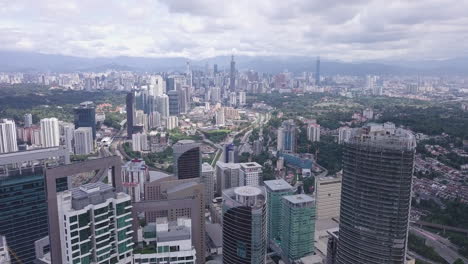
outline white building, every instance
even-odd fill
[[[153,253],[134,253],[134,263],[143,263],[154,264],[158,263],[171,264],[192,264],[196,263],[196,250],[192,242],[192,231],[191,220],[186,218],[178,218],[177,221],[170,222],[165,218],[158,218],[155,223],[149,223],[142,229],[142,237],[144,242],[152,248],[156,248]]]
[[[204,196],[205,198],[205,204],[207,207],[212,204],[211,203],[214,198],[214,181],[215,183],[214,174],[214,169],[209,163],[205,162],[202,165],[202,170],[201,177],[200,181],[203,183],[205,192]]]
[[[16,125],[14,121],[12,120],[6,119],[2,119],[4,120],[0,120],[0,153],[5,153],[18,151],[17,140],[17,136]]]
[[[33,125],[32,114],[30,113],[28,113],[24,115],[24,127],[31,127]]]
[[[364,118],[371,120],[369,119],[373,119],[373,110],[370,108],[365,108],[367,109],[363,110],[363,117],[366,117]]]
[[[149,148],[147,136],[145,133],[137,133],[132,135],[132,150],[135,151],[145,151],[149,150]]]
[[[0,263],[10,264],[10,258],[9,254],[8,249],[6,238],[5,236],[0,235]]]
[[[240,91],[239,94],[239,104],[240,106],[244,106],[246,103],[246,92],[244,91]]]
[[[338,143],[341,144],[346,143],[351,137],[351,135],[352,129],[346,126],[344,127],[340,127],[338,130]]]
[[[158,112],[153,112],[148,115],[148,125],[149,129],[152,129],[161,127],[161,114]]]
[[[315,142],[319,142],[320,140],[320,125],[318,124],[310,123],[312,124],[308,124],[307,129],[307,137],[309,141]]]
[[[65,264],[80,263],[104,263],[112,259],[115,263],[122,264],[133,263],[132,251],[133,252],[131,200],[130,196],[124,193],[116,193],[113,187],[102,182],[86,184],[74,189],[59,193],[57,195],[59,222],[58,228],[60,232],[62,259],[61,263]]]
[[[177,116],[169,116],[167,119],[167,130],[171,130],[178,127],[179,125],[179,121]]]
[[[137,202],[141,200],[144,196],[144,185],[147,181],[149,176],[148,168],[143,160],[137,159],[129,161],[124,165],[122,167],[122,184],[124,188],[125,193],[127,193],[132,198],[132,202]]]
[[[40,129],[41,143],[42,147],[46,148],[59,146],[60,141],[60,137],[59,124],[57,118],[46,118],[40,120],[40,125],[41,131]]]
[[[230,106],[234,106],[234,108],[237,104],[237,96],[236,92],[231,92],[229,95],[229,104]]]
[[[74,144],[75,154],[78,155],[87,155],[94,151],[94,145],[92,128],[90,127],[80,127],[74,131]]]
[[[169,116],[169,98],[166,94],[162,94],[164,95],[156,96],[156,100],[157,110],[161,115],[161,117],[166,118]]]
[[[155,96],[159,96],[163,95],[166,91],[166,83],[163,77],[159,75],[154,75],[156,76],[151,76],[150,80],[150,84],[149,87],[150,87],[149,91],[150,95]]]
[[[263,182],[262,179],[262,166],[259,164],[255,162],[250,162],[246,163],[240,163],[239,184],[239,186],[258,186]]]
[[[217,161],[216,166],[216,194],[221,195],[223,190],[228,189],[239,186],[240,163],[228,163]]]
[[[60,121],[60,126],[61,140],[62,144],[65,145],[70,152],[73,152],[73,143],[74,137],[75,125],[71,123],[61,122]]]
[[[211,103],[213,104],[217,104],[215,103],[221,102],[221,88],[219,87],[211,87],[211,97],[210,95]]]
[[[217,126],[224,126],[225,124],[225,117],[224,110],[225,109],[221,108],[217,111],[216,111],[215,115],[216,123]]]
[[[336,177],[332,176],[317,177],[315,184],[316,214],[317,220],[326,219],[338,218],[340,213],[341,190],[342,182],[341,174],[338,174]]]

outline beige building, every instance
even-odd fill
[[[338,218],[340,213],[341,189],[342,181],[341,174],[337,174],[337,176],[330,176],[320,177],[316,180],[316,184],[315,188],[316,192],[316,208],[317,220],[327,219]]]

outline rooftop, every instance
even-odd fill
[[[316,200],[310,196],[303,194],[298,194],[296,195],[283,196],[283,200],[284,199],[288,201],[293,204],[297,204],[314,202]]]
[[[277,179],[279,180],[274,180],[264,181],[265,186],[270,190],[274,191],[289,190],[294,188],[287,182],[283,179]]]

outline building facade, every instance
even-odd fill
[[[92,136],[94,140],[96,137],[96,114],[95,110],[94,103],[90,101],[88,101],[80,103],[80,106],[74,109],[74,114],[75,114],[74,118],[75,128],[86,127],[90,127],[92,130]]]
[[[192,140],[181,140],[174,144],[173,147],[174,163],[175,173],[179,179],[200,178],[201,174],[201,157],[200,144]]]
[[[279,242],[281,239],[281,227],[283,222],[282,213],[282,196],[294,195],[294,188],[287,182],[283,178],[278,180],[274,180],[264,181],[267,196],[268,228],[268,237],[269,241],[273,242]]]
[[[202,165],[202,171],[200,180],[202,184],[203,183],[205,191],[205,204],[207,207],[211,205],[212,201],[214,198],[214,188],[215,188],[214,184],[215,180],[214,175],[214,169],[209,163],[205,162]]]
[[[14,121],[12,120],[4,119],[0,121],[0,153],[5,153],[18,151],[17,138],[16,125]]]
[[[239,184],[239,186],[257,186],[261,185],[263,181],[263,177],[262,166],[259,164],[255,162],[249,162],[247,163],[240,163]]]
[[[94,151],[94,143],[92,134],[93,132],[91,127],[80,127],[74,131],[74,144],[75,154],[78,155],[87,155]]]
[[[60,142],[60,137],[59,124],[57,118],[46,118],[40,120],[40,128],[41,146],[45,148],[59,146]]]

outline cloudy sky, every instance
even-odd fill
[[[0,0],[0,50],[16,50],[90,57],[117,56],[121,55],[151,57],[183,56],[196,59],[228,54],[247,55],[297,55],[316,56],[347,61],[358,61],[378,59],[435,59],[468,56],[468,0],[342,0],[228,0],[37,0]]]

